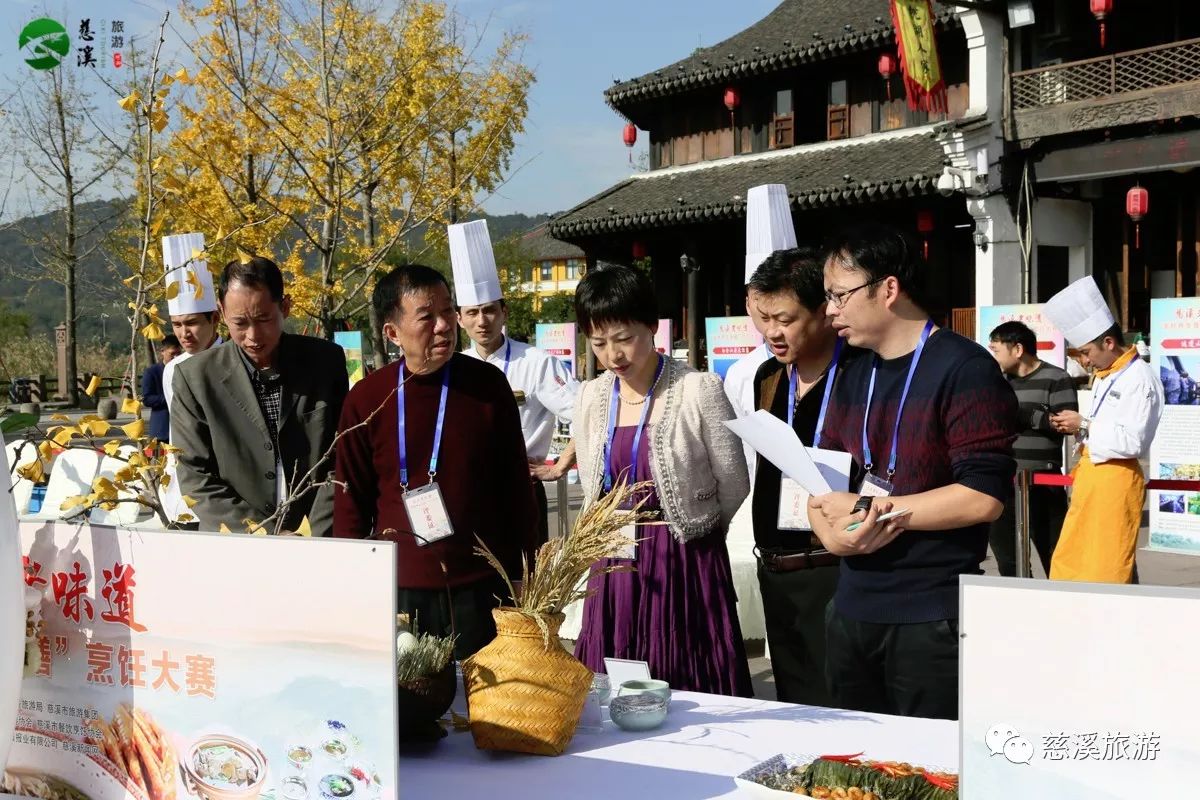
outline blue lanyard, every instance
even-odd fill
[[[408,488],[408,476],[406,442],[406,417],[404,384],[405,380],[405,369],[403,359],[399,365],[397,393],[398,449],[401,487],[405,492]],[[428,472],[430,484],[434,481],[436,475],[448,396],[450,364],[448,361],[443,368],[442,384],[433,445]]]
[[[506,377],[508,373],[511,353],[511,340],[506,337],[506,344],[504,361],[503,372]]]
[[[837,372],[844,341],[840,337],[836,340],[833,358],[826,374],[826,383],[816,425],[813,443],[814,448],[819,447],[824,423],[833,385]],[[798,403],[797,393],[798,387],[798,379],[797,372],[793,366],[789,380],[789,402],[787,422],[789,427],[793,427],[795,410]]]
[[[929,319],[926,323],[911,362],[896,413],[891,441],[891,451],[888,464],[887,478],[889,482],[895,473],[898,457],[898,437],[903,411],[914,375],[933,326],[933,321]],[[862,442],[865,471],[871,473],[873,466],[873,459],[868,440],[868,422],[875,385],[879,360],[877,354],[873,360],[862,430]]]
[[[614,379],[609,411],[608,428],[608,435],[604,453],[604,491],[611,491],[613,483],[611,458],[617,419],[619,415],[619,380]],[[640,420],[636,430],[632,447],[632,482],[636,484],[641,440],[644,428],[647,422],[653,399],[647,394]],[[666,363],[664,356],[660,354],[651,391],[659,379]]]
[[[1096,415],[1102,406],[1109,392],[1121,377],[1137,359],[1136,357],[1128,362],[1113,378],[1107,385],[1097,401],[1094,402],[1091,414],[1088,419],[1094,419]]]

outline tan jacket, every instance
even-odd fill
[[[698,372],[683,364],[668,359],[664,380],[665,386],[653,402],[666,404],[660,421],[652,425],[650,468],[667,524],[678,541],[684,542],[716,532],[723,534],[749,491],[748,473],[740,440],[722,423],[735,417],[718,375]],[[585,508],[596,499],[602,489],[603,460],[614,375],[610,372],[583,384],[575,408],[576,444]]]

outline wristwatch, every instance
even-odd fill
[[[865,514],[869,513],[873,502],[873,496],[865,495],[859,497],[852,510],[852,514],[861,512]]]
[[[1087,439],[1090,427],[1090,419],[1083,417],[1081,417],[1078,435],[1082,439]]]

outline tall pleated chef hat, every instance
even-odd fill
[[[203,233],[189,233],[163,237],[162,242],[168,294],[172,283],[179,284],[178,293],[168,301],[168,312],[170,316],[177,316],[217,311],[217,300],[212,275],[205,260],[194,258],[194,253],[204,251],[205,239]]]
[[[745,277],[745,284],[749,283],[755,271],[769,255],[777,250],[795,248],[797,243],[786,186],[782,184],[766,184],[751,188],[747,193]]]
[[[469,307],[481,305],[502,299],[502,293],[486,220],[478,220],[466,223],[448,225],[448,236],[454,283],[454,292],[457,305]]]
[[[1088,276],[1074,282],[1052,297],[1045,305],[1044,312],[1051,322],[1061,331],[1069,344],[1078,347],[1094,340],[1114,325],[1115,319],[1094,279]]]

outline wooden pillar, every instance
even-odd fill
[[[1129,233],[1130,223],[1125,221],[1122,226],[1123,232],[1122,255],[1122,272],[1120,284],[1121,295],[1120,300],[1120,321],[1123,331],[1128,330],[1129,326],[1130,294],[1130,248]]]
[[[1183,281],[1184,257],[1184,201],[1182,193],[1176,193],[1176,240],[1175,297],[1182,297]]]
[[[584,380],[590,380],[596,377],[596,364],[595,353],[590,345],[590,341],[586,331],[581,331],[577,330],[578,341],[582,341],[582,345],[585,355],[585,363]],[[585,273],[589,273],[596,268],[596,256],[592,253],[585,252]]]
[[[700,368],[699,336],[699,325],[704,316],[699,306],[699,262],[685,251],[680,257],[680,266],[685,275],[686,281],[686,301],[685,305],[686,335],[688,350],[688,362],[690,366],[696,369]]]

